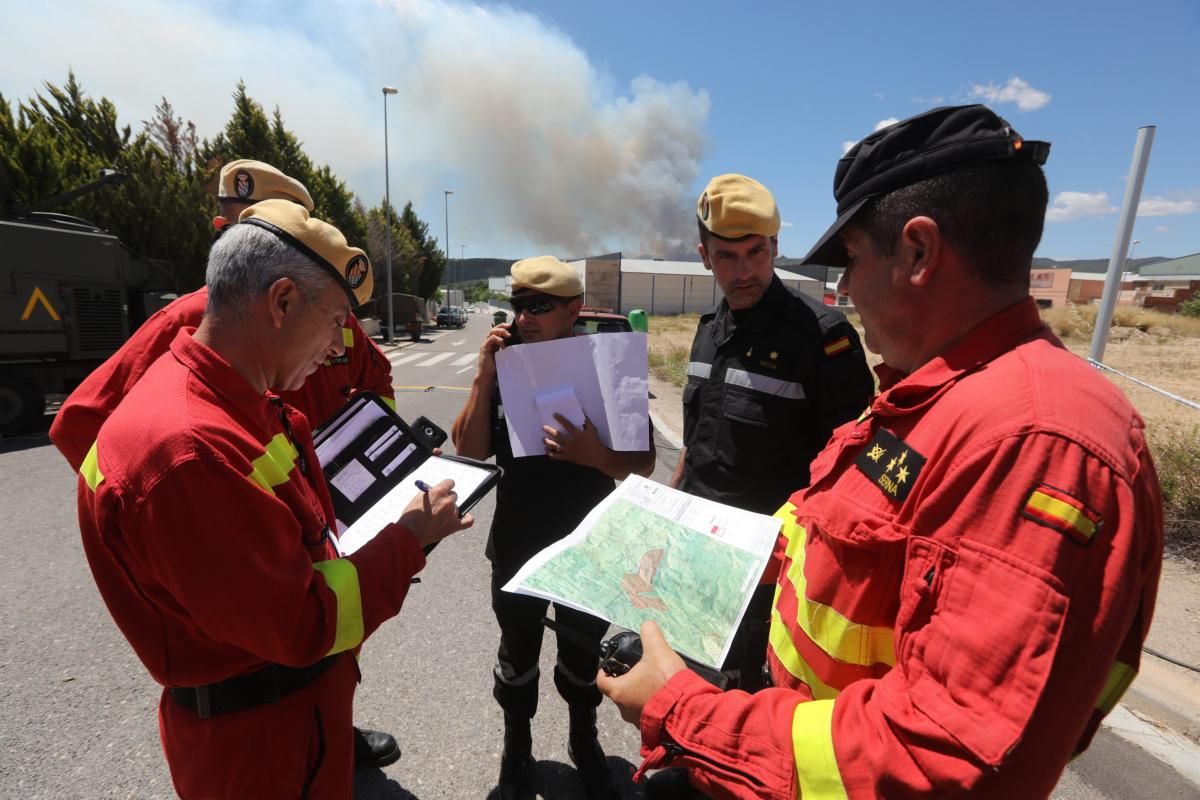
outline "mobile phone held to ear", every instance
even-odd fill
[[[508,340],[506,341],[505,346],[510,346],[520,344],[522,343],[520,335],[520,331],[515,321],[508,324],[508,329],[510,336]]]
[[[424,416],[420,416],[412,423],[411,427],[414,433],[431,449],[441,446],[447,440],[447,433]]]

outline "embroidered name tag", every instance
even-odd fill
[[[855,460],[856,467],[862,472],[889,497],[899,501],[906,499],[918,474],[926,462],[926,458],[882,427]]]

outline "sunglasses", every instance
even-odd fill
[[[514,317],[524,312],[537,316],[547,313],[557,307],[562,301],[558,298],[545,295],[535,295],[524,297],[512,297],[511,302]]]

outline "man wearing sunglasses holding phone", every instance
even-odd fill
[[[493,327],[481,346],[479,364],[469,398],[451,430],[457,454],[482,459],[494,455],[505,471],[497,492],[496,508],[486,552],[492,564],[492,603],[501,631],[493,693],[505,715],[505,744],[498,787],[501,800],[535,797],[530,723],[538,704],[538,667],[547,601],[500,591],[522,565],[537,552],[571,532],[618,481],[633,473],[649,476],[656,463],[652,437],[648,452],[616,452],[604,446],[589,420],[581,428],[558,416],[560,428],[545,427],[546,455],[513,458],[497,382],[496,353],[505,346],[570,338],[581,307],[582,282],[570,266],[549,255],[516,262],[512,268],[514,322]],[[568,704],[570,717],[569,751],[589,799],[619,796],[596,736],[596,709],[602,698],[595,684],[599,657],[571,644],[560,645],[554,680],[559,693]],[[565,625],[599,644],[608,628],[607,621],[556,604],[555,617]]]

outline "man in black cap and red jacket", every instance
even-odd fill
[[[686,669],[652,622],[642,626],[644,658],[624,677],[599,676],[598,685],[640,729],[645,769],[685,767],[693,788],[716,797],[846,798],[963,796],[1004,798],[1049,796],[1067,762],[1082,750],[1136,674],[1156,595],[1163,552],[1161,494],[1139,416],[1119,390],[1066,349],[1041,321],[1028,291],[1031,260],[1041,235],[1048,193],[1042,169],[1050,145],[1023,139],[994,112],[980,105],[936,109],[869,135],[840,160],[834,179],[839,216],[805,261],[846,266],[838,289],[851,297],[864,325],[867,347],[882,355],[881,391],[863,417],[840,427],[811,465],[811,482],[778,511],[777,580],[768,653],[773,690],[720,692]]]

